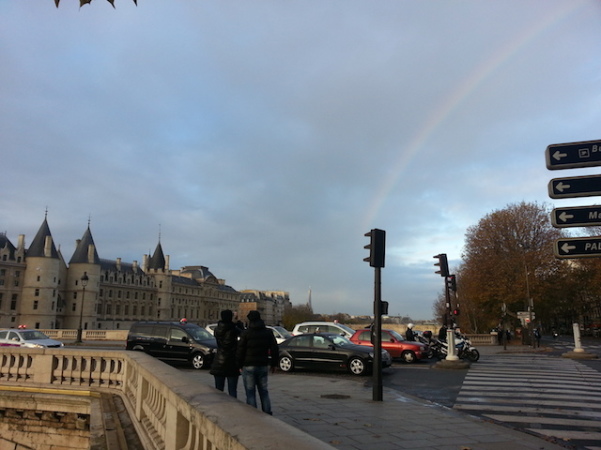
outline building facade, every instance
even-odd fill
[[[160,241],[152,255],[144,255],[142,264],[125,262],[118,258],[114,260],[100,259],[89,225],[81,239],[76,241],[76,248],[68,264],[56,247],[46,217],[28,249],[26,248],[24,235],[20,235],[16,247],[4,234],[0,234],[0,328],[14,328],[20,326],[44,329],[128,329],[135,320],[179,320],[185,317],[189,322],[204,325],[219,321],[221,309],[236,310],[241,318],[246,318],[246,308],[239,310],[245,293],[239,292],[212,274],[206,266],[189,266],[173,271],[169,265],[169,255],[165,256]],[[286,292],[252,291],[258,293],[255,309],[260,310],[267,324],[275,324],[281,321],[285,302],[290,302]]]

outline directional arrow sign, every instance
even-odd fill
[[[596,141],[589,141],[570,143],[549,145],[546,150],[545,154],[547,167],[550,170],[556,170],[574,168],[581,168],[586,167],[601,166],[601,140]]]
[[[585,176],[565,178],[558,178],[550,180],[548,187],[549,196],[554,199],[581,197],[592,196],[597,196],[601,195],[601,175],[593,175],[591,176]]]
[[[554,252],[556,257],[561,259],[578,258],[601,257],[601,236],[586,238],[569,238],[559,239],[554,242]]]
[[[597,205],[596,206],[570,207],[553,209],[551,215],[552,225],[557,228],[592,226],[601,226],[601,205]]]

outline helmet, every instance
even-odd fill
[[[413,323],[409,323],[407,326],[407,328],[411,329],[415,326],[414,325]]]

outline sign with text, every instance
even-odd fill
[[[597,237],[583,238],[565,238],[556,240],[554,244],[554,252],[556,257],[561,259],[572,258],[582,258],[597,257],[601,256],[601,236],[595,236]]]
[[[558,208],[554,209],[553,210],[551,215],[552,225],[557,228],[573,227],[596,226],[601,226],[601,205],[595,205],[591,206]]]
[[[550,170],[556,170],[588,167],[601,166],[601,140],[589,141],[549,145],[546,150],[545,155],[547,168]]]
[[[593,175],[591,176],[586,176],[559,178],[552,179],[549,183],[548,188],[549,196],[554,199],[571,198],[579,197],[596,196],[601,195],[601,175]]]

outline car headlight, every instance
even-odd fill
[[[370,351],[369,353],[369,357],[372,358],[374,358],[375,355],[373,351]]]
[[[34,348],[45,348],[45,346],[40,344],[28,343],[23,345],[25,346],[23,347]]]

